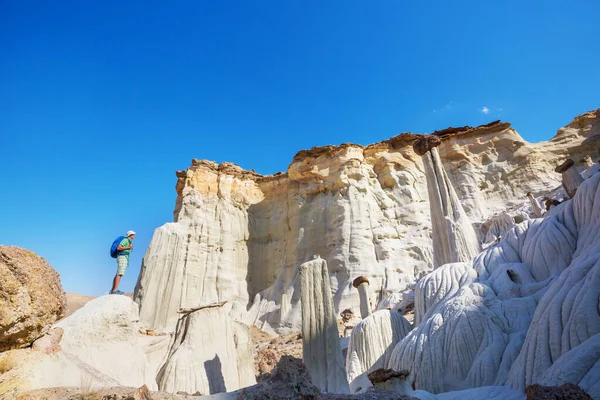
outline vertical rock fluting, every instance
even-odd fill
[[[360,306],[361,318],[365,318],[372,314],[368,293],[369,284],[369,280],[364,276],[360,276],[353,280],[353,286],[358,290],[359,294]]]
[[[436,148],[441,142],[438,136],[432,135],[422,135],[414,144],[414,149],[417,154],[422,156],[427,182],[431,214],[434,260],[434,269],[444,264],[455,262],[466,262],[472,259],[479,253],[480,249],[476,234],[444,169]]]
[[[359,294],[351,285],[353,277],[367,276],[371,286],[384,294],[401,292],[430,270],[433,263],[430,210],[425,193],[427,186],[420,157],[415,156],[412,146],[418,135],[403,133],[387,140],[367,146],[348,144],[318,147],[298,152],[285,173],[263,176],[227,163],[193,160],[191,167],[178,173],[175,221],[157,229],[144,259],[135,295],[143,327],[172,331],[177,324],[177,309],[202,302],[231,301],[246,310],[249,299],[256,299],[247,320],[266,330],[301,329],[301,317],[298,266],[316,252],[328,260],[333,294],[337,310],[359,307]],[[566,154],[578,161],[588,153],[597,158],[597,138],[600,131],[600,109],[581,116],[547,142],[532,144],[526,142],[506,123],[448,129],[433,135],[443,138],[438,150],[449,181],[469,218],[479,222],[520,203],[527,192],[542,193],[556,187],[561,181],[553,169]],[[282,305],[283,293],[287,296],[288,306]]]
[[[228,163],[217,164],[204,161],[193,160],[191,169],[178,172],[178,198],[175,211],[175,222],[163,225],[156,230],[142,262],[142,269],[135,288],[134,299],[140,306],[140,319],[142,326],[162,331],[174,331],[179,317],[177,311],[181,308],[188,308],[201,303],[207,304],[226,300],[235,301],[245,306],[249,297],[247,285],[249,254],[247,243],[249,236],[248,208],[262,199],[262,193],[256,186],[252,174]]]
[[[380,310],[359,322],[352,331],[348,346],[346,364],[346,372],[351,391],[355,392],[361,388],[366,388],[370,385],[367,377],[367,373],[386,366],[396,345],[411,331],[412,326],[399,312],[391,310]]]
[[[541,206],[537,200],[532,194],[533,193],[529,192],[528,191],[527,196],[531,204],[532,210],[536,217],[540,218],[543,216],[544,212]]]
[[[228,314],[228,307],[221,302],[185,312],[183,317],[179,320],[167,359],[158,374],[157,379],[160,391],[174,393],[181,391],[192,393],[212,394],[236,390],[255,382],[249,381],[248,376],[253,370],[253,362],[240,364],[240,355],[247,359],[249,352],[249,335],[236,327],[235,322]]]
[[[573,198],[576,192],[578,187],[584,180],[581,174],[577,170],[576,168],[573,168],[575,162],[571,159],[568,159],[560,165],[556,167],[555,172],[562,174],[562,182],[566,192],[570,198]]]
[[[317,256],[313,260],[300,265],[300,279],[302,314],[303,360],[310,373],[313,383],[323,391],[338,393],[350,393],[344,369],[344,362],[339,342],[339,335],[329,279],[329,275],[326,261]]]

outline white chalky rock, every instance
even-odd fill
[[[575,194],[578,187],[583,181],[584,179],[578,170],[574,166],[574,162],[572,159],[568,159],[563,163],[557,167],[556,166],[555,172],[561,173],[562,177],[562,182],[565,189],[568,195],[572,198]]]
[[[495,241],[515,226],[515,222],[514,217],[507,213],[502,213],[498,215],[495,215],[490,218],[482,225],[481,230],[485,235],[482,240],[482,243],[487,243]]]
[[[236,350],[238,377],[238,383],[240,388],[250,386],[256,383],[254,363],[254,345],[251,334],[251,326],[236,320],[234,320],[234,342]]]
[[[532,194],[533,193],[529,192],[528,191],[527,196],[531,204],[532,211],[536,217],[540,218],[544,215],[544,211],[538,201]]]
[[[156,230],[143,260],[142,269],[136,287],[134,297],[140,306],[140,319],[143,327],[172,332],[177,324],[179,309],[195,306],[201,301],[206,304],[227,300],[246,304],[248,300],[246,281],[248,257],[245,241],[248,237],[248,216],[234,200],[210,196],[201,197],[194,190],[189,190],[182,203],[176,222],[166,224]],[[214,184],[224,194],[228,187],[225,179]]]
[[[465,262],[470,260],[479,253],[480,247],[475,232],[445,171],[436,147],[442,142],[437,136],[427,135],[420,138],[414,145],[415,152],[421,155],[427,180],[433,237],[434,263],[434,268],[453,262]]]
[[[381,310],[392,309],[397,308],[402,301],[405,300],[412,304],[414,301],[414,294],[412,299],[405,299],[405,296],[409,293],[413,293],[408,289],[403,292],[395,292],[386,294],[377,305],[377,310]]]
[[[138,307],[128,296],[108,295],[94,299],[70,316],[54,325],[65,330],[60,345],[64,355],[78,365],[81,371],[89,370],[88,377],[92,386],[97,387],[112,385],[140,387],[145,383],[150,389],[156,390],[155,375],[162,360],[168,349],[168,336],[143,336],[138,334],[139,322]],[[103,377],[101,384],[97,385],[95,376]]]
[[[94,299],[68,317],[58,322],[55,326],[64,332],[59,345],[48,348],[43,351],[30,349],[16,350],[1,354],[19,361],[9,372],[13,379],[4,374],[3,378],[9,378],[9,382],[17,383],[18,390],[23,391],[55,387],[80,387],[90,390],[95,390],[107,387],[122,386],[138,387],[146,384],[151,390],[156,390],[155,374],[168,348],[169,340],[168,336],[147,336],[138,334],[138,318],[137,305],[127,296],[111,295]],[[12,385],[4,385],[5,381],[0,384],[0,398],[7,399],[18,397],[18,393],[13,397],[5,390]]]
[[[212,394],[236,390],[255,381],[248,379],[248,374],[253,372],[253,363],[241,360],[251,354],[248,350],[249,339],[248,332],[244,333],[242,329],[237,329],[238,344],[242,354],[238,354],[236,346],[236,329],[235,322],[229,315],[229,306],[220,304],[213,304],[186,314],[178,322],[176,332],[170,347],[168,357],[157,376],[158,385],[161,391],[173,393],[184,391],[188,393],[195,393]]]
[[[418,281],[415,287],[415,292],[414,296],[415,302],[415,312],[414,325],[418,326],[426,316],[427,311],[434,309],[442,301],[455,295],[462,286],[472,283],[477,277],[477,273],[469,263],[453,263],[446,264],[435,270]]]
[[[247,319],[272,333],[301,328],[301,320],[298,266],[318,252],[328,262],[336,311],[359,307],[359,294],[351,285],[353,277],[364,276],[369,279],[371,295],[381,294],[381,298],[372,298],[374,305],[389,293],[402,292],[431,269],[433,258],[431,219],[423,161],[412,149],[417,135],[406,133],[368,146],[354,145],[324,146],[298,152],[285,172],[269,176],[263,176],[231,164],[194,160],[188,169],[177,173],[175,221],[158,228],[146,253],[135,294],[143,327],[171,331],[175,329],[178,308],[224,300],[235,302],[244,310],[254,300]],[[491,216],[521,204],[527,192],[544,193],[560,185],[560,176],[552,170],[567,155],[578,160],[588,153],[595,155],[600,131],[600,110],[580,115],[548,142],[528,143],[507,123],[497,122],[478,127],[451,128],[435,133],[443,142],[436,148],[445,174],[468,218],[474,222],[483,222]],[[284,293],[289,304],[283,305]]]
[[[555,266],[567,262],[569,266],[548,289],[537,308],[522,349],[510,372],[508,383],[518,389],[524,389],[527,385],[538,382],[554,362],[600,332],[600,310],[598,306],[600,302],[600,175],[596,174],[580,185],[574,198],[565,204],[555,216],[556,226],[564,228],[555,231],[556,239],[562,243],[564,251],[551,253],[546,249],[543,259],[545,263]],[[596,383],[600,385],[600,375],[596,374]]]
[[[584,171],[584,173],[582,174],[585,178],[589,178],[600,171],[600,165],[598,162],[591,167]]]
[[[385,367],[395,346],[412,328],[411,324],[397,311],[389,310],[381,310],[372,314],[358,323],[352,331],[346,358],[346,371],[351,393],[356,391],[360,387],[364,388],[371,386],[367,377],[369,372]]]
[[[423,321],[396,346],[388,366],[394,370],[409,369],[417,387],[436,393],[471,387],[509,384],[519,391],[523,391],[527,385],[538,382],[555,361],[600,331],[600,314],[598,308],[600,297],[600,285],[596,281],[600,275],[600,176],[594,176],[579,186],[575,198],[560,206],[555,213],[543,219],[524,221],[504,236],[501,242],[480,254],[472,263],[479,276],[478,281],[460,286],[455,295],[443,299],[426,312]],[[457,280],[450,272],[450,266],[430,274],[441,274],[442,279]],[[423,297],[416,296],[417,308]]]
[[[573,383],[577,385],[587,392],[592,398],[596,399],[600,398],[600,332],[587,340],[580,345],[575,347],[555,361],[549,369],[545,371],[542,377],[537,383],[544,386],[560,386],[566,383]]]
[[[314,385],[324,391],[336,393],[348,393],[349,389],[344,368],[344,362],[340,346],[336,315],[334,308],[326,261],[317,256],[314,260],[305,263],[300,266],[302,321],[303,360],[310,374]]]

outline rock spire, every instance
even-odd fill
[[[480,247],[474,230],[443,167],[436,147],[441,143],[440,138],[434,135],[423,135],[414,143],[413,148],[416,153],[421,155],[425,170],[430,205],[433,241],[434,269],[446,263],[469,261],[479,253]]]

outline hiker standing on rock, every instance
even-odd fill
[[[116,258],[117,264],[117,271],[113,281],[112,290],[111,288],[110,294],[125,294],[118,289],[121,278],[124,274],[128,266],[130,253],[133,248],[132,241],[135,237],[136,233],[131,230],[126,233],[126,236],[118,237],[113,243],[111,247],[111,257]]]

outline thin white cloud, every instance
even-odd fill
[[[453,101],[450,101],[443,106],[444,107],[434,109],[433,108],[432,113],[442,112],[447,111],[452,109],[455,104]]]
[[[482,112],[482,113],[487,115],[488,114],[490,110],[485,106],[484,105],[480,111]]]

